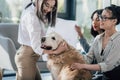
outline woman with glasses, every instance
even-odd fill
[[[99,18],[100,20],[100,28],[105,30],[105,32],[101,34],[96,37],[94,42],[91,47],[87,55],[84,56],[85,60],[89,63],[91,63],[95,57],[96,61],[97,59],[97,64],[83,64],[75,63],[71,65],[71,68],[72,70],[77,69],[84,69],[98,71],[103,72],[103,80],[120,80],[120,32],[117,32],[116,27],[120,22],[120,7],[115,5],[110,5],[112,6],[109,6],[105,8],[104,9],[102,13]]]
[[[93,37],[95,37],[103,32],[105,31],[102,29],[100,29],[100,24],[99,15],[101,15],[101,14],[103,10],[104,9],[97,9],[99,10],[95,10],[92,14],[91,17],[92,23],[90,32]],[[81,44],[83,48],[86,53],[89,51],[90,46],[87,41],[83,35],[80,27],[76,25],[75,28],[80,38],[79,37],[80,44]]]
[[[56,22],[57,4],[58,6],[57,0],[35,0],[35,2],[32,2],[28,5],[26,7],[23,11],[21,17],[20,23],[19,26],[18,41],[21,45],[21,46],[17,52],[15,57],[15,61],[17,68],[16,76],[16,80],[41,80],[40,72],[37,67],[36,65],[37,61],[42,54],[43,53],[49,51],[44,51],[40,48],[41,44],[40,40],[42,36],[44,36],[46,32],[46,28],[49,26],[54,27]]]

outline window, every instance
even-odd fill
[[[111,5],[109,4],[114,4],[120,6],[120,0],[98,0],[98,8],[105,8],[106,7]]]
[[[110,0],[111,4],[114,4],[120,6],[120,0]]]
[[[65,13],[66,11],[66,1],[68,0],[58,0],[58,4],[59,2],[58,7],[58,13]]]
[[[0,0],[0,22],[3,23],[18,23],[19,21],[20,14],[22,9],[22,5],[21,7],[22,3],[21,5],[22,1],[20,0]]]
[[[21,15],[22,9],[24,9],[25,5],[29,4],[31,0],[0,0],[0,23],[18,23]],[[77,0],[58,0],[58,4],[59,2],[58,7],[58,17],[66,19],[75,19],[75,10],[76,12],[75,5],[75,1]]]
[[[75,15],[76,17],[75,13],[76,15],[76,0],[58,0],[59,5],[58,6],[58,17],[71,20],[75,20]]]

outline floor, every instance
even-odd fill
[[[3,79],[1,80],[15,80],[15,72],[13,71],[5,70]],[[43,72],[41,73],[42,79],[43,80],[52,80],[51,75],[49,72]]]
[[[15,72],[14,71],[6,70],[4,72],[4,76],[2,80],[15,80]],[[52,80],[51,75],[49,72],[50,71],[41,71],[41,74],[42,80]],[[101,76],[103,75],[96,72],[93,77],[92,80],[102,80],[101,78],[103,78]],[[100,78],[98,78],[98,77],[99,77]],[[96,79],[96,78],[97,78],[97,79]]]

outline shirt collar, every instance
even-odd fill
[[[120,31],[116,32],[110,37],[110,41],[111,40],[115,39],[119,34],[120,36],[120,32],[118,32]],[[106,33],[102,33],[99,35],[99,39],[101,39],[104,35]]]
[[[118,32],[114,33],[111,37],[111,40],[115,39],[116,37],[120,35],[120,32]]]
[[[31,7],[35,12],[37,11],[36,6],[35,8],[34,4],[32,4]]]

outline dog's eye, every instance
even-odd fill
[[[55,37],[52,37],[53,40],[55,40]]]

